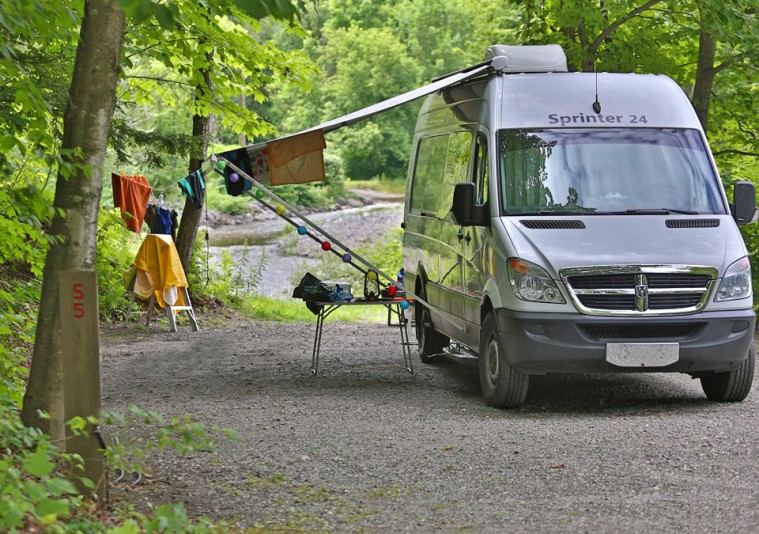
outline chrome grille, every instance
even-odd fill
[[[701,309],[707,302],[717,275],[716,269],[702,266],[671,266],[606,266],[563,269],[560,274],[574,302],[583,313],[594,315],[657,315],[693,313]]]

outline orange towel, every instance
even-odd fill
[[[122,217],[126,223],[127,227],[139,235],[141,234],[141,229],[147,206],[149,202],[152,190],[147,180],[144,176],[128,176],[112,173],[112,178],[114,206],[120,208]]]

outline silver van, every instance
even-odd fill
[[[558,45],[520,47],[497,45],[487,48],[486,68],[473,77],[444,88],[425,98],[416,126],[404,209],[404,287],[415,298],[416,330],[421,360],[427,362],[446,356],[477,362],[484,401],[494,407],[517,407],[525,400],[530,375],[560,372],[680,372],[699,378],[706,396],[713,401],[741,401],[748,395],[753,381],[755,316],[748,253],[736,224],[753,222],[756,214],[754,185],[746,181],[735,184],[733,205],[729,204],[703,130],[687,97],[672,79],[658,75],[567,72],[565,55]]]

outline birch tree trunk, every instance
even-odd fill
[[[41,298],[32,363],[24,400],[22,419],[26,425],[38,427],[56,439],[64,439],[62,372],[62,353],[59,308],[60,272],[66,270],[93,270],[97,247],[97,228],[109,124],[114,111],[116,86],[120,69],[120,58],[126,18],[117,1],[86,0],[67,107],[64,116],[62,151],[65,161],[71,164],[69,171],[64,166],[58,171],[54,204],[57,213],[52,222],[50,234],[56,238],[46,257]],[[50,419],[39,417],[39,411],[48,412]]]

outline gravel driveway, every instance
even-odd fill
[[[201,332],[167,333],[165,325],[104,327],[102,335],[104,410],[126,413],[133,404],[169,417],[190,414],[195,421],[236,430],[240,442],[219,440],[214,451],[185,454],[150,450],[146,456],[147,477],[134,487],[122,481],[111,486],[112,499],[143,503],[183,502],[191,515],[229,521],[237,527],[303,531],[534,532],[756,532],[759,526],[759,395],[753,393],[741,404],[708,403],[697,381],[678,375],[552,375],[534,378],[523,408],[502,412],[482,404],[476,370],[451,363],[428,365],[415,362],[414,376],[404,370],[396,332],[381,324],[326,323],[319,377],[309,372],[314,323],[257,323],[226,319],[214,326],[201,322]],[[135,421],[107,429],[111,437],[138,439],[147,429]]]

